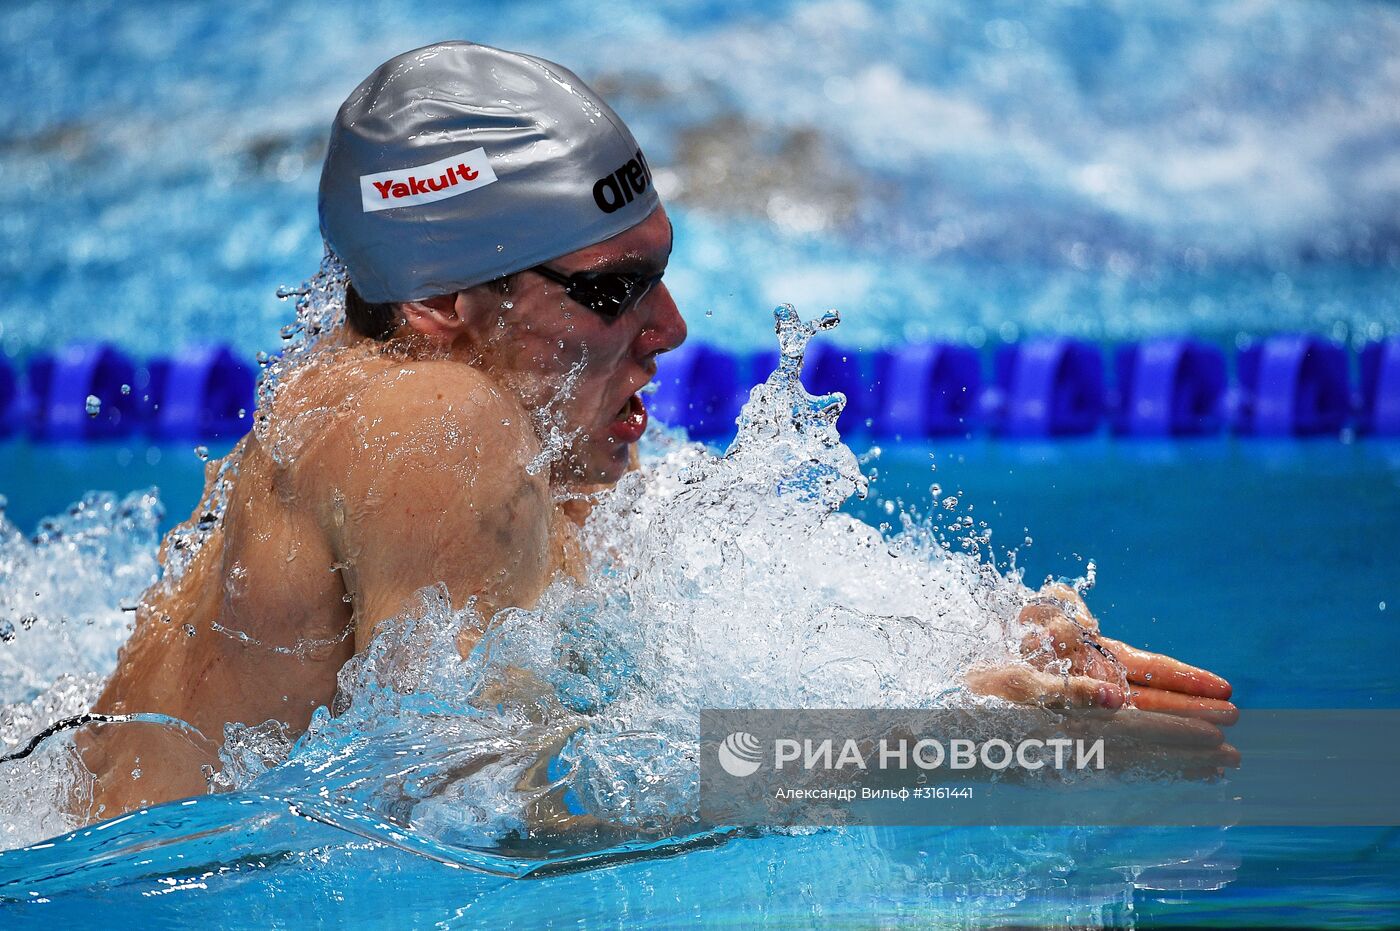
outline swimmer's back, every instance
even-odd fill
[[[523,408],[482,374],[462,363],[397,358],[348,348],[299,369],[280,389],[265,429],[248,435],[232,453],[240,458],[223,517],[179,579],[153,586],[138,609],[136,628],[94,710],[111,713],[157,712],[186,720],[209,738],[203,746],[144,725],[109,726],[79,742],[99,781],[96,796],[108,816],[142,803],[204,792],[203,765],[215,765],[225,723],[281,720],[293,735],[305,729],[315,708],[333,701],[340,666],[368,642],[376,623],[414,606],[418,589],[444,581],[457,607],[475,594],[486,608],[533,604],[557,565],[547,476],[524,468],[540,451]]]
[[[357,644],[363,647],[375,624],[410,607],[419,588],[445,582],[456,606],[477,595],[487,608],[532,603],[551,575],[550,542],[553,517],[547,469],[529,467],[541,452],[527,413],[516,398],[473,367],[445,360],[403,360],[373,356],[349,361],[319,385],[308,386],[295,419],[305,420],[307,408],[328,410],[325,426],[301,458],[284,466],[291,496],[304,504],[342,570],[345,588],[354,605]]]

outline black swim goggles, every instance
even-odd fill
[[[542,264],[529,269],[562,286],[565,293],[569,298],[609,321],[619,318],[630,308],[640,302],[661,280],[664,274],[646,275],[622,272],[586,271],[566,275]]]

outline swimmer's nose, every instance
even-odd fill
[[[635,347],[639,356],[646,358],[675,349],[683,343],[687,335],[686,324],[663,281],[657,285],[643,302],[647,312],[647,320],[637,338]]]

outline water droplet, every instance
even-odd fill
[[[196,636],[196,630],[194,626],[188,623],[183,626],[183,630],[188,637],[192,637]]]
[[[120,391],[123,396],[129,396],[131,392],[131,386],[128,384],[122,384],[120,387]]]
[[[209,451],[207,447],[208,446],[201,445],[194,447],[194,455],[202,461],[208,461],[209,457]]]
[[[941,504],[944,509],[950,511],[955,509],[958,504],[958,498],[954,496],[949,496],[942,500]]]
[[[85,406],[87,414],[91,417],[95,417],[101,412],[101,401],[97,396],[89,394],[86,399]]]

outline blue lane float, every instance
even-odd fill
[[[1105,409],[1103,360],[1096,346],[1063,337],[1033,340],[999,349],[995,360],[996,378],[995,389],[987,393],[984,406],[995,431],[1000,435],[1017,438],[1080,436],[1094,432],[1100,425]]]
[[[237,438],[249,427],[248,413],[254,408],[256,377],[253,367],[241,361],[225,346],[192,346],[173,358],[158,358],[150,361],[147,394],[151,401],[148,430],[152,438],[159,440],[214,439]]]
[[[1218,347],[1188,338],[1155,339],[1120,346],[1113,354],[1114,385],[1109,390],[1099,347],[1069,338],[1034,339],[994,351],[994,381],[983,384],[983,354],[971,348],[943,343],[913,344],[872,353],[818,343],[807,358],[803,379],[814,393],[842,392],[847,396],[842,432],[914,439],[965,435],[982,430],[1013,438],[1073,437],[1095,433],[1107,418],[1114,433],[1127,437],[1181,437],[1219,434],[1227,427],[1244,436],[1305,436],[1334,434],[1351,424],[1362,434],[1400,437],[1400,336],[1368,345],[1359,354],[1359,382],[1352,386],[1348,351],[1315,335],[1278,335],[1237,352],[1232,385],[1225,353]],[[225,345],[191,347],[140,365],[109,344],[80,344],[31,358],[23,378],[0,356],[0,437],[25,431],[40,441],[93,441],[145,434],[158,441],[233,439],[246,432],[254,405],[256,370]],[[752,386],[765,380],[779,362],[774,348],[735,353],[692,342],[664,358],[649,407],[659,420],[683,428],[696,439],[713,440],[733,435],[735,420]]]
[[[1115,354],[1117,397],[1112,416],[1113,431],[1121,435],[1143,437],[1195,436],[1219,433],[1225,425],[1225,400],[1227,387],[1226,356],[1219,348],[1188,339],[1157,339],[1122,346]]]
[[[1365,347],[1360,356],[1361,391],[1358,407],[1358,426],[1362,432],[1384,436],[1400,436],[1400,336],[1372,344]]]
[[[130,358],[111,346],[103,344],[80,344],[65,347],[52,355],[42,355],[31,360],[28,370],[29,413],[32,433],[36,439],[61,442],[112,439],[129,436],[140,424],[139,399],[132,386],[136,383],[136,367]]]
[[[1347,355],[1343,348],[1315,336],[1301,335],[1272,336],[1240,351],[1237,356],[1238,398],[1235,411],[1236,430],[1246,435],[1269,436],[1308,436],[1339,432],[1351,416]]]
[[[762,349],[740,353],[738,357],[738,368],[741,381],[737,391],[742,403],[747,401],[749,392],[753,386],[766,381],[771,374],[778,368],[781,358],[778,349]]]
[[[839,391],[847,398],[840,420],[843,429],[856,433],[865,432],[873,425],[879,406],[875,390],[875,376],[873,358],[865,353],[828,344],[817,344],[809,349],[804,365],[803,378],[810,392],[819,395]]]
[[[879,387],[879,409],[875,416],[877,431],[883,435],[915,438],[966,434],[974,426],[982,387],[980,362],[977,353],[970,348],[944,344],[918,344],[881,352],[876,356],[875,365]]]
[[[4,357],[0,355],[0,437],[6,437],[17,431],[20,426],[20,401],[18,380],[9,364]]]
[[[689,343],[667,355],[657,378],[658,389],[648,402],[652,412],[667,425],[684,427],[690,436],[702,439],[716,438],[731,431],[743,402],[739,363],[735,357],[718,349],[698,343]]]

